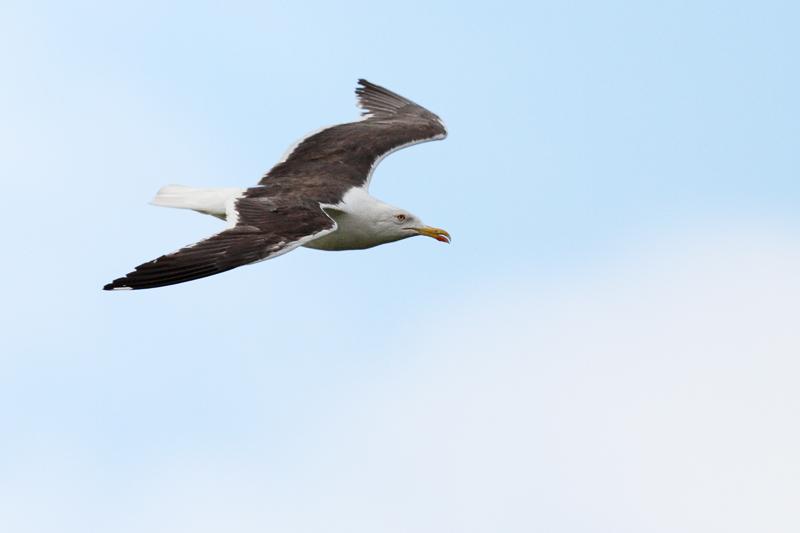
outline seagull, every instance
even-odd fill
[[[159,206],[188,209],[220,218],[227,222],[227,228],[210,237],[138,266],[130,273],[105,285],[103,290],[127,290],[156,288],[195,280],[282,255],[300,246],[327,251],[365,249],[419,235],[450,243],[450,234],[445,230],[425,225],[416,215],[383,202],[370,195],[368,191],[373,172],[382,159],[393,152],[412,145],[446,138],[447,132],[441,119],[423,107],[381,86],[359,79],[356,90],[357,102],[362,111],[360,120],[321,129],[299,140],[256,186],[248,188],[195,188],[171,184],[160,189],[152,203]]]

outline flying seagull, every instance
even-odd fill
[[[189,281],[217,274],[245,265],[277,257],[300,246],[324,250],[364,249],[418,235],[426,236],[448,243],[451,236],[444,230],[424,225],[418,217],[405,210],[391,206],[371,196],[368,191],[373,172],[381,160],[392,152],[416,144],[446,138],[447,132],[440,118],[421,106],[382,87],[360,78],[356,89],[357,103],[363,109],[361,120],[332,126],[313,133],[297,142],[282,160],[271,169],[256,186],[247,189],[231,188],[200,189],[174,185],[165,186],[157,194],[153,203],[160,206],[189,209],[227,220],[227,228],[211,237],[136,267],[134,271],[104,286],[104,290],[122,290],[155,288]]]

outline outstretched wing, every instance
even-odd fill
[[[317,132],[299,141],[284,159],[270,170],[260,181],[261,185],[285,191],[302,189],[305,193],[324,203],[337,203],[345,191],[354,186],[368,186],[375,167],[387,155],[402,148],[424,142],[446,138],[447,132],[440,118],[430,111],[403,97],[382,87],[360,78],[356,92],[359,105],[363,110],[361,121],[336,125]]]
[[[181,283],[217,274],[244,265],[276,257],[336,229],[336,224],[316,203],[288,205],[284,203],[278,203],[267,197],[256,194],[239,199],[235,205],[239,220],[235,226],[197,243],[137,266],[134,271],[104,286],[104,290],[143,289],[159,287]]]

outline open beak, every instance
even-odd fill
[[[424,226],[414,229],[418,234],[430,237],[435,239],[441,242],[450,243],[451,238],[448,232],[442,229],[427,226]]]

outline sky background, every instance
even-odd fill
[[[796,2],[253,2],[6,2],[0,4],[0,163],[5,219],[0,316],[0,510],[3,532],[487,532],[795,532],[800,530],[800,387],[800,210],[800,76],[798,70],[800,8]],[[377,169],[371,193],[451,232],[452,246],[416,238],[366,251],[330,253],[300,249],[277,259],[191,283],[150,291],[107,293],[99,288],[142,262],[218,231],[219,220],[146,205],[161,185],[242,186],[254,184],[296,138],[321,126],[355,119],[353,87],[362,76],[431,108],[448,123],[449,138],[393,154]]]

